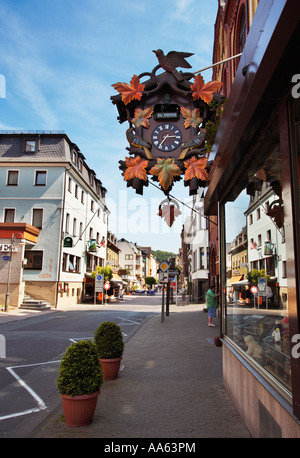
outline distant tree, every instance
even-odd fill
[[[249,283],[253,283],[257,284],[258,280],[258,278],[262,277],[266,277],[268,282],[270,280],[270,276],[265,274],[265,269],[260,270],[254,269],[253,269],[247,274],[247,278],[249,282]]]
[[[175,253],[159,250],[152,250],[153,257],[154,256],[155,256],[158,262],[161,263],[164,261],[168,261],[169,258],[173,258],[177,256]]]
[[[150,276],[149,277],[145,277],[145,284],[151,286],[157,284],[157,280],[154,277]]]
[[[96,266],[96,270],[91,273],[92,278],[95,278],[96,275],[100,274],[104,275],[104,280],[106,281],[110,281],[113,275],[113,271],[111,267],[108,266],[104,267]]]

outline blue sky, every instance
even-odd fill
[[[4,76],[6,85],[5,98],[0,98],[0,130],[63,130],[85,155],[88,165],[93,169],[107,190],[107,203],[110,210],[110,229],[119,237],[156,249],[177,252],[180,246],[180,233],[185,216],[191,212],[185,207],[181,207],[181,214],[170,229],[157,215],[159,203],[165,198],[163,193],[150,185],[144,189],[144,195],[140,196],[123,181],[118,162],[128,156],[125,132],[129,124],[118,122],[116,107],[111,103],[110,96],[118,94],[111,85],[117,82],[130,82],[132,75],[152,70],[159,63],[152,50],[160,48],[166,53],[172,50],[195,53],[188,59],[194,72],[212,64],[212,57],[214,26],[218,4],[216,0],[0,0],[0,74]],[[173,187],[171,194],[188,204],[192,201],[182,180]],[[211,81],[212,71],[202,72],[205,82]]]

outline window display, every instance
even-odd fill
[[[286,262],[285,231],[281,190],[281,163],[279,147],[275,146],[272,152],[261,168],[251,175],[248,185],[233,202],[226,202],[225,207],[226,255],[226,284],[224,290],[225,318],[224,335],[237,345],[253,364],[257,364],[288,391],[291,391],[291,367],[289,341],[288,291],[286,273]]]

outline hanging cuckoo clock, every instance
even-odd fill
[[[130,83],[117,83],[112,85],[120,94],[111,97],[112,103],[116,105],[119,114],[118,119],[121,124],[126,121],[130,124],[126,133],[128,144],[127,150],[130,156],[119,162],[121,171],[128,186],[133,187],[138,194],[143,194],[143,187],[148,185],[148,178],[158,182],[164,194],[168,196],[174,183],[184,178],[185,185],[189,187],[190,195],[196,194],[199,187],[205,187],[209,169],[205,144],[206,135],[205,124],[209,115],[209,104],[222,84],[214,80],[205,84],[202,75],[179,71],[176,68],[192,68],[186,59],[194,54],[172,51],[165,55],[162,50],[154,51],[160,63],[150,73],[146,72],[132,77]],[[161,68],[166,72],[159,74],[155,73]]]

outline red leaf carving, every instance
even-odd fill
[[[196,157],[192,157],[189,161],[184,161],[184,165],[187,169],[185,173],[185,181],[190,180],[195,177],[203,181],[206,181],[208,177],[208,173],[205,167],[206,167],[207,163],[207,158],[203,158],[197,159]]]
[[[138,156],[134,158],[125,158],[125,163],[126,161],[127,168],[124,173],[124,180],[126,181],[134,178],[138,178],[142,180],[147,181],[147,174],[146,169],[148,165],[148,161],[142,159],[142,158]]]
[[[222,83],[217,81],[212,81],[205,84],[203,78],[199,73],[195,78],[195,82],[190,86],[192,91],[194,91],[192,94],[194,100],[201,98],[204,102],[208,104],[212,101],[213,93],[217,91],[222,85]]]
[[[134,99],[141,100],[143,89],[144,91],[145,85],[141,84],[137,75],[134,75],[131,80],[130,85],[126,83],[121,83],[121,82],[113,84],[112,86],[122,95],[122,100],[124,103],[126,105]]]
[[[148,117],[149,119],[152,115],[153,111],[153,107],[150,107],[144,110],[137,108],[135,109],[134,118],[132,119],[132,123],[137,127],[144,126],[142,127],[148,128],[149,126],[149,122]]]

